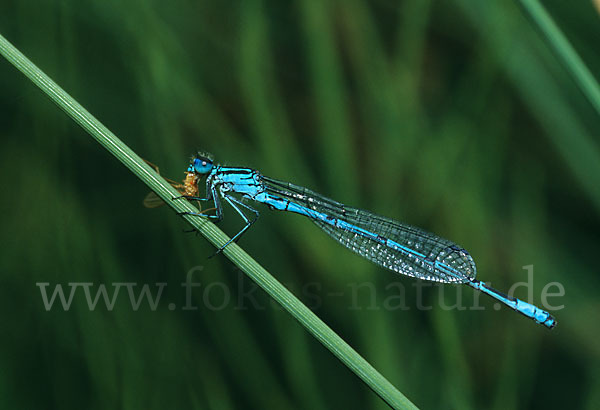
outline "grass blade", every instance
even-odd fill
[[[562,32],[554,22],[552,18],[538,0],[519,0],[522,5],[539,28],[553,50],[562,61],[570,72],[583,93],[587,97],[594,108],[600,115],[600,86],[576,51]]]
[[[411,409],[416,407],[400,392],[307,307],[236,244],[232,244],[222,252],[238,267],[280,304],[320,342],[357,375],[377,394],[392,407],[398,409]],[[194,212],[196,209],[186,201],[174,201],[170,199],[180,194],[151,168],[134,152],[93,116],[4,38],[0,34],[0,52],[6,59],[23,73],[78,124],[158,195],[176,212]],[[228,241],[228,237],[212,223],[202,218],[190,216],[184,216],[187,222],[200,232],[213,245],[220,246]]]

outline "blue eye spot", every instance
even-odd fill
[[[213,163],[209,159],[201,157],[199,158],[197,157],[193,159],[191,167],[193,167],[194,172],[198,173],[199,174],[209,174],[213,167]]]

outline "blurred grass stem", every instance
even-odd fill
[[[520,0],[521,4],[531,17],[558,57],[567,68],[571,74],[581,90],[588,99],[600,116],[600,86],[576,51],[562,32],[557,26],[542,4],[537,0]]]

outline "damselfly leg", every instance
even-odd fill
[[[201,213],[189,212],[181,212],[177,215],[186,215],[203,216],[213,220],[216,222],[220,222],[223,218],[222,206],[221,204],[215,188],[214,187],[209,191],[211,195],[207,195],[207,198],[197,197],[199,196],[184,195],[177,197],[172,198],[172,200],[183,199],[189,200],[204,201],[208,201],[213,199],[214,203],[214,208],[210,208],[216,211],[216,215],[205,215],[202,211]]]
[[[233,242],[237,242],[240,238],[257,220],[259,216],[259,212],[236,198],[228,195],[224,195],[223,198],[242,218],[246,224],[243,228],[226,243],[217,250],[211,257],[211,258],[222,251]],[[205,215],[206,209],[200,213],[188,212],[177,213],[181,215],[204,216],[219,221],[223,218],[222,206],[215,192],[212,197],[215,199],[215,208],[209,208],[216,210],[217,215]],[[254,213],[255,217],[251,219],[239,208],[242,207]],[[183,196],[181,198],[185,198],[191,200],[206,200],[209,198],[203,198]]]
[[[259,212],[246,204],[235,198],[231,196],[224,196],[224,199],[229,203],[232,208],[236,210],[243,219],[246,224],[244,227],[225,244],[220,248],[216,251],[215,255],[219,253],[228,246],[231,242],[237,242],[240,238],[250,227],[250,226],[256,222],[259,216]],[[245,208],[251,211],[255,214],[255,217],[251,220],[240,210],[236,204]]]

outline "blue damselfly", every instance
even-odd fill
[[[246,225],[223,246],[217,252],[240,238],[258,218],[259,212],[241,200],[250,200],[265,204],[271,209],[296,213],[308,217],[331,237],[361,256],[391,271],[419,279],[444,283],[459,283],[466,284],[489,295],[520,313],[549,328],[553,328],[557,322],[549,313],[533,305],[502,293],[476,279],[476,267],[471,255],[457,244],[415,227],[334,201],[308,189],[262,175],[259,171],[250,168],[221,166],[214,163],[212,157],[206,154],[198,154],[192,158],[187,173],[206,178],[206,197],[183,195],[188,199],[203,201],[214,201],[215,215],[201,215],[218,221],[223,218],[222,200],[229,204],[242,218]],[[244,211],[250,212],[248,217]]]

